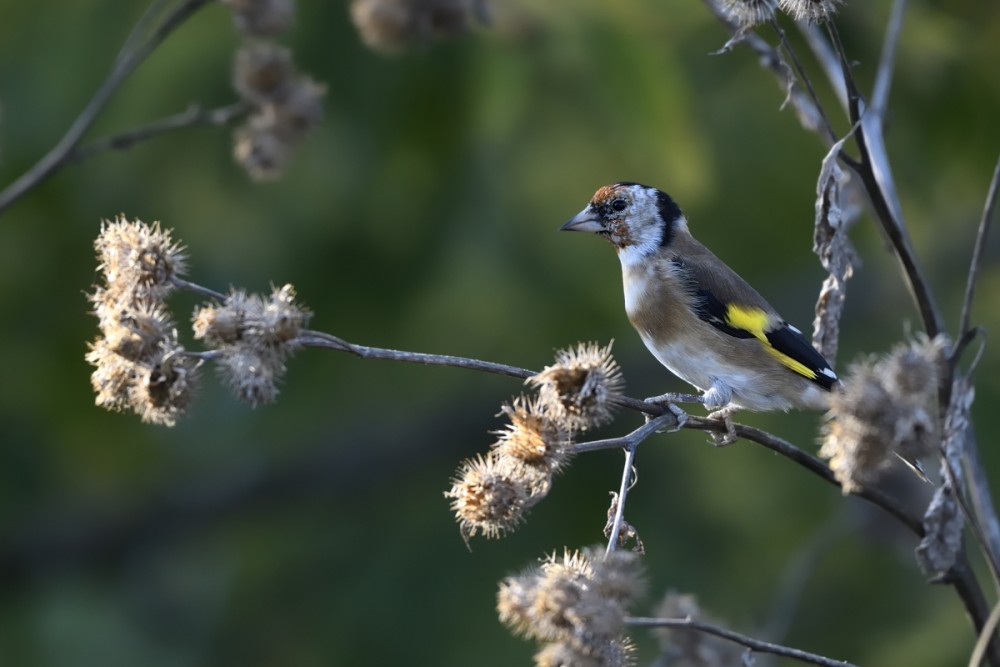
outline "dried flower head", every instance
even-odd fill
[[[289,86],[284,97],[278,102],[261,108],[260,113],[273,115],[273,119],[270,123],[276,136],[290,145],[294,145],[304,139],[320,122],[323,116],[323,98],[326,93],[326,86],[306,76],[298,76]]]
[[[294,22],[295,8],[294,0],[222,0],[223,4],[229,7],[233,12],[233,19],[236,30],[242,34],[252,37],[275,37],[288,31]]]
[[[514,399],[512,403],[503,405],[501,409],[510,421],[504,430],[498,432],[499,439],[493,446],[500,456],[512,458],[533,469],[543,476],[548,477],[564,468],[572,454],[569,433],[543,411],[538,399],[528,398],[522,395]]]
[[[826,20],[832,19],[838,8],[845,0],[778,0],[778,4],[782,10],[798,21],[820,22]]]
[[[444,496],[453,500],[450,505],[455,514],[463,537],[467,539],[479,533],[490,539],[497,538],[513,530],[522,521],[529,495],[529,488],[524,479],[518,479],[511,468],[500,463],[493,450],[485,456],[478,455],[474,458],[463,461],[452,481],[451,489]]]
[[[139,362],[151,358],[163,342],[171,338],[174,334],[175,327],[169,313],[161,302],[145,299],[141,299],[136,302],[117,303],[113,308],[105,299],[96,307],[105,343],[109,350],[129,360]],[[97,291],[94,296],[107,295],[106,291]]]
[[[432,39],[444,39],[459,36],[467,32],[477,20],[483,21],[488,12],[485,7],[485,0],[353,0],[350,9],[352,19],[364,43],[373,50],[388,54],[399,53],[415,43]]]
[[[602,645],[597,653],[588,652],[587,648],[574,641],[562,641],[543,644],[542,648],[535,654],[534,659],[536,667],[631,667],[635,665],[635,645],[628,636],[622,636]]]
[[[853,492],[875,481],[881,473],[897,456],[909,461],[915,461],[933,451],[939,439],[939,430],[934,404],[939,378],[948,344],[943,336],[931,340],[923,339],[899,346],[883,359],[871,360],[854,365],[842,391],[833,393],[820,456],[827,459],[845,493]]]
[[[134,408],[143,422],[173,426],[178,418],[183,415],[192,402],[198,386],[200,364],[197,360],[185,354],[179,344],[172,347],[165,346],[148,364],[143,365],[143,373],[139,376],[133,396]]]
[[[286,369],[281,357],[273,351],[265,350],[247,345],[234,345],[223,349],[216,366],[218,373],[239,399],[254,407],[274,402],[279,392],[277,384]]]
[[[297,76],[282,84],[281,97],[258,106],[245,122],[234,131],[234,157],[255,180],[272,180],[278,177],[291,156],[291,152],[322,119],[322,99],[326,91],[324,86],[305,76]]]
[[[99,265],[106,284],[106,289],[113,299],[132,300],[122,295],[128,294],[132,298],[163,299],[173,288],[172,279],[183,275],[186,269],[186,259],[182,246],[171,239],[171,230],[161,230],[159,221],[149,225],[138,220],[129,222],[122,214],[113,221],[102,221],[101,231],[95,242]]]
[[[86,357],[87,362],[96,367],[91,376],[91,383],[96,395],[95,404],[103,409],[119,412],[128,409],[132,402],[132,389],[136,386],[141,368],[135,363],[112,350],[105,339],[100,338],[91,345]]]
[[[743,652],[740,646],[712,635],[681,629],[661,628],[654,631],[660,640],[662,659],[665,664],[678,665],[739,665],[745,663],[741,658]],[[709,621],[713,620],[703,614],[695,596],[668,591],[655,611],[656,618],[678,618]]]
[[[252,179],[259,181],[275,180],[280,176],[291,155],[292,147],[276,134],[276,116],[273,112],[265,113],[258,112],[251,115],[246,122],[235,129],[233,137],[233,153],[235,161],[245,169]]]
[[[118,352],[106,338],[99,339],[91,345],[85,360],[96,367],[91,376],[91,382],[96,394],[95,402],[98,406],[115,411],[131,410],[145,422],[173,426],[191,404],[198,385],[200,361],[186,354],[176,339],[176,330],[160,338],[153,348],[134,358],[130,358]]]
[[[280,101],[287,97],[292,86],[296,71],[292,61],[290,50],[270,42],[255,41],[245,45],[236,52],[233,69],[233,86],[242,99],[259,106]]]
[[[540,404],[546,413],[570,431],[583,430],[609,422],[613,415],[614,402],[623,396],[624,382],[618,365],[610,353],[613,342],[602,348],[595,343],[581,343],[574,349],[559,350],[556,355],[556,362],[525,382],[538,388]]]
[[[639,591],[640,586],[620,586],[624,577],[635,577],[636,583],[640,580],[637,554],[629,552],[625,556],[606,559],[601,550],[596,548],[580,551],[565,550],[561,557],[553,553],[540,565],[504,580],[499,586],[497,607],[500,620],[518,634],[547,643],[536,656],[536,664],[545,665],[571,664],[618,665],[631,664],[631,642],[622,634],[627,606],[635,599],[631,594],[609,595],[607,587],[614,580],[613,589],[623,593],[627,590]]]
[[[293,342],[311,317],[311,312],[295,303],[296,291],[290,283],[283,286],[272,288],[272,292],[267,300],[261,300],[261,307],[250,310],[246,321],[248,335],[260,341],[266,346],[287,349],[288,344]]]
[[[776,5],[776,0],[722,0],[720,7],[731,22],[744,29],[752,27],[768,21],[774,16]]]

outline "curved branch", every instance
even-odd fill
[[[152,32],[146,41],[134,49],[127,49],[121,53],[113,64],[111,72],[59,142],[31,168],[0,192],[0,213],[66,163],[86,132],[117,90],[128,77],[170,34],[200,9],[214,0],[187,0],[163,20]]]
[[[239,101],[226,106],[206,110],[195,104],[180,112],[139,127],[74,148],[66,157],[67,161],[80,162],[106,151],[127,149],[140,142],[177,130],[200,125],[217,126],[227,125],[248,113],[250,106],[246,101]]]
[[[852,663],[833,659],[820,655],[754,638],[708,623],[691,618],[667,618],[625,617],[625,623],[630,626],[641,627],[687,629],[701,632],[740,644],[754,651],[776,655],[793,659],[809,664],[818,665],[825,667],[857,667]]]

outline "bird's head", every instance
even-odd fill
[[[687,227],[680,209],[670,196],[655,188],[634,183],[622,182],[599,188],[587,206],[576,216],[561,226],[560,230],[591,232],[605,237],[620,251],[627,248],[634,248],[641,254],[654,253],[657,248],[668,245],[677,229]]]

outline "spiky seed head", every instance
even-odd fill
[[[511,403],[502,405],[502,413],[508,417],[510,423],[502,430],[498,432],[499,438],[494,447],[500,456],[512,458],[548,477],[564,468],[572,454],[570,435],[559,423],[546,414],[537,398],[530,398],[523,396],[516,397]]]
[[[541,563],[501,582],[498,595],[498,611],[501,621],[516,633],[546,643],[536,655],[536,665],[631,665],[631,642],[622,633],[627,604],[633,600],[625,591],[632,587],[612,585],[622,595],[609,594],[609,582],[619,582],[626,572],[636,570],[633,560],[637,555],[606,559],[598,548],[580,550],[565,549],[561,555],[553,553]]]
[[[498,538],[516,528],[522,521],[529,495],[529,488],[525,481],[514,477],[510,468],[501,465],[492,449],[486,456],[480,455],[464,461],[457,470],[450,489],[444,495],[451,500],[451,509],[455,514],[463,537],[467,539],[481,533],[488,539]]]
[[[463,35],[478,21],[484,21],[489,13],[485,0],[353,0],[350,8],[351,18],[365,45],[374,50],[388,55],[400,53],[415,44],[432,39],[447,39]]]
[[[295,74],[290,50],[268,41],[253,41],[243,46],[237,51],[234,59],[232,79],[233,86],[242,99],[259,106],[284,100],[289,94]]]
[[[239,399],[254,407],[274,402],[279,392],[278,382],[285,372],[286,368],[280,357],[272,351],[264,350],[248,345],[234,345],[221,348],[222,355],[217,361],[216,367],[220,376]]]
[[[105,288],[112,297],[126,302],[138,298],[163,299],[173,288],[172,279],[183,275],[186,270],[186,258],[183,247],[171,239],[171,230],[161,230],[159,221],[149,225],[139,220],[129,221],[122,214],[113,221],[102,221],[101,231],[94,243],[105,282]]]
[[[722,0],[720,7],[731,22],[742,28],[746,29],[768,21],[774,16],[776,5],[776,0]]]
[[[613,342],[602,348],[595,343],[581,343],[577,347],[558,351],[556,355],[556,363],[526,380],[526,384],[537,387],[541,409],[568,430],[576,431],[598,426],[611,420],[616,401],[623,396],[624,383],[619,366],[610,353]]]
[[[292,147],[277,135],[276,130],[277,119],[273,111],[264,112],[258,111],[250,116],[246,122],[234,130],[233,139],[233,158],[245,169],[252,179],[259,181],[266,181],[278,179],[291,156]]]
[[[798,21],[819,22],[832,19],[840,5],[843,4],[844,0],[778,0],[778,4],[782,10]]]
[[[294,23],[295,9],[294,0],[222,0],[223,4],[232,9],[234,26],[239,33],[250,37],[276,37],[288,31]]]
[[[117,353],[109,345],[103,337],[91,344],[85,360],[96,368],[91,375],[91,383],[96,395],[95,404],[104,409],[119,412],[128,409],[132,403],[132,390],[136,385],[141,367]]]
[[[197,389],[199,377],[199,365],[197,360],[185,354],[183,349],[177,344],[172,346],[164,345],[159,355],[143,367],[144,373],[139,376],[134,393],[134,410],[144,422],[171,426],[175,425],[177,419],[184,414],[192,402]]]
[[[830,408],[819,455],[827,460],[845,493],[855,492],[877,480],[883,470],[896,460],[896,455],[908,460],[916,460],[931,453],[940,437],[934,401],[948,343],[944,337],[931,340],[921,339],[898,346],[888,356],[867,360],[854,365],[841,391],[831,394]]]

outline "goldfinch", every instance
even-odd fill
[[[726,418],[737,409],[759,410],[826,409],[830,392],[841,383],[827,362],[795,327],[787,323],[759,293],[690,234],[686,218],[672,198],[661,190],[634,183],[623,182],[600,188],[585,209],[562,226],[562,230],[589,232],[603,236],[615,247],[622,266],[625,303],[628,318],[651,353],[675,375],[700,390],[701,395],[665,394],[652,400],[698,401],[714,412],[711,416]]]

